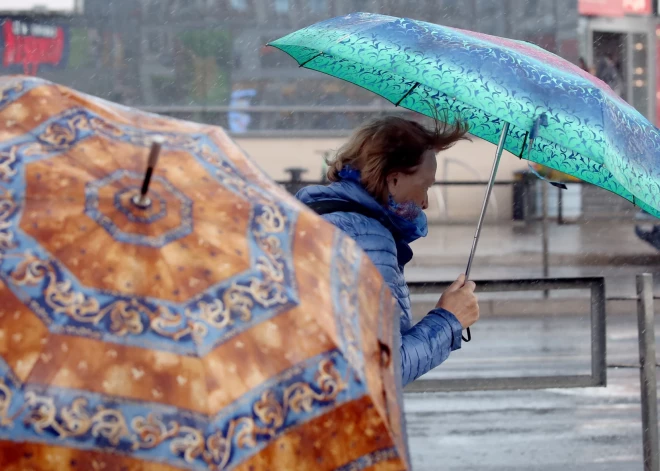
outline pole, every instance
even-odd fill
[[[561,188],[557,188],[558,194],[558,212],[557,221],[559,225],[563,225],[564,224],[563,211],[563,191]]]
[[[656,372],[656,360],[653,295],[653,278],[650,273],[637,276],[639,353],[640,363],[640,383],[643,438],[644,471],[659,471],[659,447]]]
[[[469,279],[471,269],[473,260],[480,236],[486,212],[498,169],[509,127],[509,123],[505,122],[502,129],[499,142],[497,148],[495,158],[489,179],[478,222],[466,270],[466,278]]]
[[[504,122],[496,152],[495,158],[489,179],[480,214],[466,270],[466,280],[469,279],[473,261],[480,236],[488,204],[496,177],[499,165],[503,151],[509,127],[509,122]],[[467,338],[463,340],[469,342],[471,339],[471,335],[469,327],[467,330]]]
[[[544,279],[549,277],[549,246],[548,223],[548,210],[547,206],[548,194],[548,186],[545,182],[541,181],[540,184],[542,188],[542,255],[543,275]],[[545,290],[544,293],[544,298],[549,298],[549,291]]]

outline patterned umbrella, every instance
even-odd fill
[[[440,112],[451,117],[458,115],[469,123],[471,134],[497,144],[504,136],[503,147],[514,154],[612,191],[660,218],[660,132],[632,107],[621,99],[604,83],[578,67],[532,44],[411,20],[373,14],[357,13],[315,24],[275,41],[271,45],[289,54],[302,66],[352,82],[382,96],[397,105],[434,117]]]
[[[220,128],[172,120],[114,105],[35,78],[0,78],[0,406],[0,468],[4,470],[262,470],[409,469],[401,405],[398,400],[397,337],[392,330],[392,299],[377,271],[352,241],[311,213],[261,173]]]
[[[532,44],[413,20],[366,13],[356,13],[322,22],[290,34],[269,44],[291,55],[300,66],[325,73],[358,85],[382,96],[394,104],[433,117],[459,118],[468,123],[472,134],[498,145],[466,270],[469,276],[503,149],[518,156],[612,191],[660,218],[660,132],[639,113],[619,97],[604,83],[578,67]],[[469,328],[465,340],[472,340]]]

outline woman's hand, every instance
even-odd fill
[[[477,297],[474,293],[476,285],[473,281],[466,281],[465,275],[460,275],[456,281],[443,293],[435,307],[441,308],[452,313],[458,320],[464,329],[468,328],[478,320],[480,315],[478,301]]]

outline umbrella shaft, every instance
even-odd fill
[[[496,154],[484,199],[473,242],[466,270],[466,278],[469,279],[471,269],[474,257],[480,236],[487,208],[497,173],[509,127],[509,123],[505,122],[502,129],[499,142],[497,147]]]
[[[146,171],[144,180],[142,185],[140,195],[145,196],[148,192],[149,187],[151,179],[153,172],[153,167],[149,167]]]
[[[157,136],[152,139],[152,143],[149,154],[147,167],[145,175],[141,189],[141,196],[143,197],[147,194],[154,169],[156,166],[158,159],[164,140],[161,136]]]

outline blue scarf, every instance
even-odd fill
[[[393,223],[404,238],[406,243],[408,243],[421,237],[425,237],[428,233],[428,223],[426,215],[421,207],[417,204],[411,201],[401,203],[397,203],[390,193],[388,196],[388,203],[382,206],[388,214],[390,221]],[[349,166],[346,166],[339,171],[339,179],[354,182],[362,186],[360,171]]]

